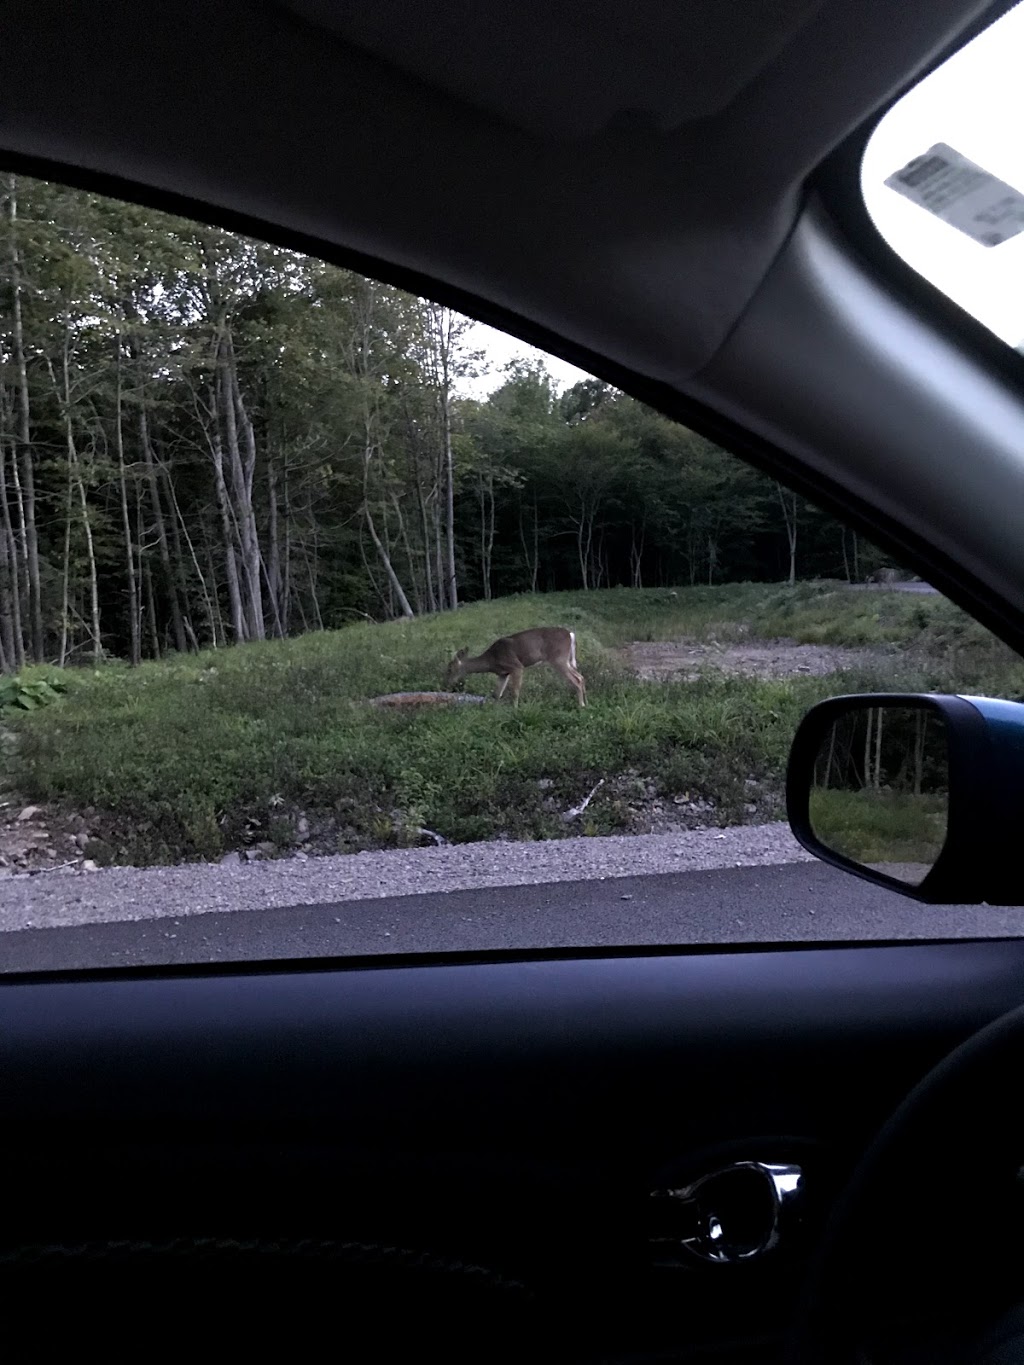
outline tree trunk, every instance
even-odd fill
[[[452,319],[451,310],[437,309],[436,321],[440,368],[439,411],[441,427],[445,509],[445,595],[448,608],[454,610],[458,605],[458,590],[456,572],[454,490],[454,465],[452,440],[451,393],[451,365]]]
[[[18,668],[16,649],[13,610],[17,593],[11,572],[11,564],[13,545],[6,526],[7,500],[6,475],[6,452],[3,437],[3,413],[2,390],[0,390],[0,673],[15,672]]]
[[[254,435],[242,399],[237,378],[234,353],[229,334],[225,328],[221,334],[218,346],[218,366],[221,377],[221,404],[227,456],[230,470],[230,506],[238,531],[241,567],[240,581],[245,585],[244,603],[249,639],[263,640],[265,636],[261,574],[261,557],[252,502],[252,492],[255,457]],[[244,459],[239,438],[239,426],[246,449]]]
[[[158,462],[158,476],[163,489],[162,496],[171,507],[169,520],[172,555],[172,574],[184,630],[191,648],[198,652],[199,644],[191,621],[189,584],[182,546],[180,516],[176,514],[177,501],[168,461],[161,458]]]
[[[578,516],[572,519],[576,527],[577,552],[583,590],[589,590],[591,586],[590,572],[594,526],[592,514],[585,503],[581,502]]]
[[[824,780],[822,784],[827,790],[830,785],[834,759],[836,740],[836,728],[833,724],[830,731],[830,740],[825,769]]]
[[[251,611],[256,638],[264,639],[266,635],[262,585],[263,559],[259,538],[253,495],[257,454],[254,429],[241,392],[232,348],[231,376],[239,427],[243,441],[243,453],[242,472],[244,481],[241,508],[246,574],[251,586]]]
[[[449,606],[444,561],[443,541],[440,511],[438,506],[440,491],[438,486],[435,496],[435,503],[433,519],[434,525],[434,545],[438,602],[439,610],[444,611]]]
[[[36,517],[34,465],[31,443],[31,411],[23,327],[21,272],[21,263],[17,239],[17,179],[12,173],[7,178],[9,230],[8,253],[11,281],[12,331],[13,355],[18,388],[18,423],[17,436],[20,447],[20,479],[19,500],[21,507],[23,542],[28,585],[32,659],[42,663],[44,655],[41,588]]]
[[[493,550],[495,538],[496,525],[495,488],[493,470],[488,475],[488,502],[489,516],[486,541],[486,593],[489,601],[492,595],[492,576]]]
[[[280,541],[280,515],[278,497],[278,483],[279,477],[277,463],[268,450],[267,461],[268,505],[268,542],[267,583],[277,637],[284,637]]]
[[[393,565],[390,554],[379,534],[371,512],[369,496],[369,474],[373,453],[373,447],[368,445],[364,447],[363,466],[363,476],[364,494],[363,511],[366,525],[386,575],[389,587],[403,616],[413,618],[414,612]]]
[[[477,496],[479,516],[480,554],[480,571],[483,596],[485,601],[491,601],[490,569],[488,555],[486,487],[483,472],[477,474]]]
[[[631,544],[630,551],[631,573],[631,586],[635,589],[642,589],[642,562],[645,539],[645,523],[641,524],[639,539],[638,541],[635,524],[631,524]]]
[[[211,645],[216,648],[219,642],[213,604],[206,578],[200,566],[194,543],[183,515],[172,483],[168,479],[168,491],[174,516],[173,520],[176,542],[178,537],[178,527],[186,543],[202,596]],[[200,646],[189,624],[190,636],[197,651]],[[214,595],[216,592],[216,583],[214,578]]]
[[[789,552],[789,566],[788,583],[790,587],[795,586],[796,578],[796,561],[798,526],[798,508],[796,494],[787,494],[781,484],[776,483],[776,487],[783,514]],[[787,495],[790,500],[787,504]]]
[[[118,466],[120,506],[124,539],[125,564],[129,612],[129,645],[131,666],[138,666],[141,661],[141,651],[138,586],[135,571],[135,556],[129,507],[123,437],[122,374],[122,339],[119,331],[116,340],[117,353],[116,358],[115,417],[114,430]]]
[[[291,504],[289,490],[287,457],[285,458],[282,475],[284,508],[283,507],[285,544],[281,610],[282,614],[282,626],[285,636],[289,635],[291,630],[292,588],[292,535]]]
[[[0,619],[0,629],[4,629],[4,621],[9,621],[9,638],[8,643],[9,667],[15,671],[21,670],[25,661],[25,646],[21,613],[21,586],[17,544],[7,491],[5,448],[0,443]],[[13,450],[10,457],[12,470],[16,470],[16,457]]]
[[[372,591],[381,605],[385,619],[390,619],[390,599],[388,594],[381,585],[367,554],[363,533],[365,529],[365,523],[361,523],[358,540],[361,558],[365,575]]]
[[[153,580],[149,558],[148,557],[143,561],[144,567],[144,582],[146,602],[151,644],[152,657],[158,660],[161,656],[161,650],[157,617],[154,598]]]
[[[874,786],[876,790],[880,787],[880,780],[881,772],[880,765],[884,708],[878,708],[876,713],[875,758]]]
[[[242,604],[235,549],[235,541],[224,472],[223,450],[219,432],[215,426],[210,442],[214,468],[215,490],[220,521],[225,561],[225,572],[233,634],[236,644],[248,639]]]
[[[456,571],[455,544],[454,470],[451,434],[450,400],[446,389],[443,405],[444,410],[445,470],[446,483],[445,490],[445,516],[447,595],[449,608],[454,610],[458,605],[458,589]]]
[[[4,673],[17,671],[15,638],[12,615],[12,603],[14,599],[10,570],[10,548],[5,529],[0,524],[0,672]],[[2,478],[3,450],[0,446],[0,499],[5,499],[6,493]]]
[[[421,595],[415,560],[409,539],[397,492],[392,491],[391,500],[397,519],[399,538],[405,557],[414,603],[414,611],[417,616],[423,613],[423,600]]]
[[[77,487],[86,546],[88,571],[90,614],[90,627],[93,641],[92,650],[94,663],[102,662],[103,652],[96,558],[87,497],[79,460],[76,453],[74,460]]]
[[[313,529],[314,539],[314,550],[311,558],[307,545],[304,548],[304,556],[306,561],[310,592],[310,600],[318,630],[324,630],[324,624],[318,598],[318,560],[314,525]]]
[[[140,445],[143,455],[160,559],[162,585],[168,602],[175,645],[178,652],[183,653],[187,651],[187,642],[171,559],[162,498],[160,492],[156,459],[151,440],[146,405],[145,387],[140,384],[138,425]]]
[[[523,503],[520,495],[519,504],[519,529],[521,542],[527,567],[530,572],[530,592],[536,594],[537,590],[539,570],[539,540],[536,498],[534,495],[532,549],[527,540],[523,518]]]
[[[533,546],[531,580],[532,584],[531,590],[535,595],[538,590],[539,568],[540,559],[539,550],[539,519],[536,492],[533,501]]]
[[[70,576],[70,549],[73,496],[73,484],[71,467],[69,462],[67,472],[67,487],[66,491],[62,567],[61,628],[58,661],[59,666],[64,668],[68,653]]]
[[[261,557],[260,564],[270,602],[274,636],[279,639],[283,637],[283,630],[277,597],[272,588],[269,571],[265,562]]]
[[[135,573],[139,591],[138,612],[138,627],[140,642],[140,649],[145,653],[142,640],[145,610],[144,593],[144,521],[143,510],[144,492],[141,479],[136,479],[134,487],[135,491],[134,522],[136,552]]]
[[[204,547],[210,587],[210,602],[213,625],[213,637],[215,646],[227,645],[227,635],[220,606],[220,598],[212,547],[204,524],[203,531]]]
[[[440,608],[435,592],[432,568],[431,537],[428,520],[427,503],[423,488],[418,448],[414,453],[413,463],[414,473],[414,481],[423,547],[424,592],[427,610],[433,612]]]
[[[99,663],[103,656],[96,556],[86,489],[74,435],[70,389],[70,329],[65,325],[63,356],[63,403],[68,460],[77,489],[87,556],[93,661]]]

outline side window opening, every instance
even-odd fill
[[[201,224],[18,175],[0,182],[0,929],[172,916],[183,899],[157,883],[124,882],[145,868],[190,864],[191,907],[227,909],[413,891],[420,875],[394,858],[444,855],[448,888],[479,885],[478,859],[514,881],[560,876],[557,849],[575,840],[572,866],[635,871],[640,855],[602,840],[637,835],[645,870],[783,863],[800,855],[783,822],[783,776],[790,737],[807,706],[836,690],[989,688],[1007,696],[1024,691],[1020,665],[986,632],[839,522],[716,446],[617,390],[436,304],[338,267]],[[344,951],[401,948],[383,931]],[[237,883],[233,869],[252,864],[269,875]]]

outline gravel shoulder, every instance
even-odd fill
[[[69,868],[0,878],[0,931],[144,920],[229,911],[261,910],[494,887],[590,881],[665,873],[779,865],[813,861],[795,841],[786,824],[782,823],[655,835],[572,838],[549,842],[500,842],[251,863],[192,864],[142,869],[114,868],[90,872]]]

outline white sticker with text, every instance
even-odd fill
[[[887,179],[884,184],[986,247],[997,246],[1024,231],[1024,195],[945,144],[939,142]]]

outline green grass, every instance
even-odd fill
[[[809,814],[812,829],[827,847],[853,860],[869,864],[906,864],[930,866],[936,861],[946,838],[948,798],[933,794],[916,796],[909,793],[841,790],[816,788],[811,794]]]
[[[781,778],[794,728],[809,704],[839,691],[880,689],[988,690],[1002,696],[1024,692],[1024,665],[941,599],[843,592],[817,585],[733,587],[580,593],[514,597],[418,621],[371,625],[184,657],[132,670],[120,665],[66,672],[67,693],[44,710],[2,717],[19,735],[12,778],[25,798],[84,813],[103,837],[92,853],[108,861],[148,863],[212,857],[261,839],[283,849],[293,847],[300,821],[309,819],[317,848],[344,851],[419,842],[421,825],[456,841],[498,837],[537,838],[628,830],[640,791],[711,801],[710,822],[743,820],[752,785],[763,795],[756,819],[781,816]],[[625,673],[613,649],[629,639],[770,637],[821,640],[833,643],[908,645],[897,658],[841,677],[764,682],[706,677],[694,683],[641,683]],[[400,712],[367,707],[364,699],[390,691],[440,688],[447,658],[461,645],[478,652],[499,635],[546,622],[574,627],[590,705],[581,713],[568,688],[545,668],[528,672],[518,713],[506,705]],[[602,778],[606,781],[581,820],[567,828],[560,817]],[[468,689],[491,692],[490,676],[467,679]]]

